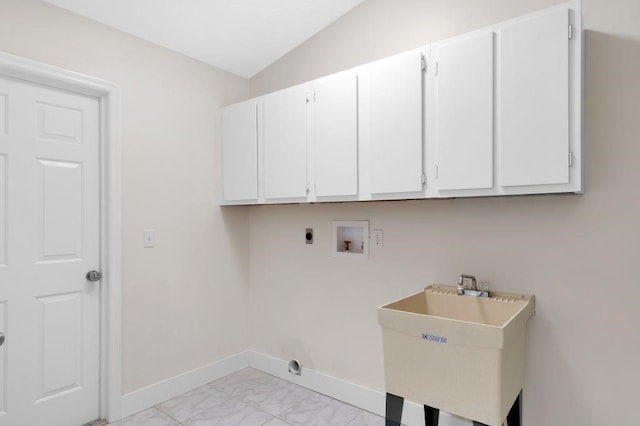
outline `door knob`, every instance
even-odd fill
[[[2,346],[5,340],[5,336],[4,334],[0,332],[0,346]]]
[[[87,280],[91,282],[95,282],[101,280],[102,278],[102,273],[98,271],[94,270],[87,272],[86,277]]]

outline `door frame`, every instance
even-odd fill
[[[121,386],[122,354],[122,232],[121,217],[122,213],[121,178],[121,96],[119,87],[110,82],[39,62],[6,53],[0,51],[0,76],[8,77],[95,97],[100,101],[100,262],[103,275],[100,288],[100,362],[99,415],[101,419],[116,420],[120,418],[122,397]]]

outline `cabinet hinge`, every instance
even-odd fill
[[[439,176],[439,169],[437,164],[436,163],[435,170],[435,179],[437,180]]]
[[[424,173],[422,173],[421,178],[421,182],[423,185],[426,184],[426,174]]]
[[[568,38],[571,39],[572,39],[573,31],[573,26],[570,24],[568,28]]]
[[[573,153],[571,152],[569,152],[569,167],[573,167]]]
[[[435,73],[434,73],[437,77],[439,70],[439,64],[437,60],[435,63]]]
[[[421,66],[422,70],[426,72],[427,68],[427,66],[426,61],[424,56],[421,56]]]

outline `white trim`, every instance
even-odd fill
[[[127,394],[122,397],[120,417],[111,419],[113,421],[138,413],[170,399],[226,376],[247,367],[251,367],[322,394],[384,417],[385,413],[385,392],[372,389],[309,369],[302,365],[302,374],[298,376],[288,372],[288,362],[265,354],[253,351],[246,351],[140,389]],[[402,420],[404,426],[424,426],[424,406],[410,401],[405,401]],[[470,426],[472,422],[447,413],[440,412],[440,426]]]
[[[122,397],[121,417],[126,417],[154,406],[167,400],[226,376],[249,366],[249,352],[243,352],[227,358],[165,380],[127,394]]]
[[[259,352],[251,351],[249,355],[249,366],[288,381],[384,417],[385,413],[385,400],[386,394],[382,391],[375,390],[359,385],[309,369],[302,365],[301,375],[295,375],[288,372],[288,362]],[[405,400],[402,419],[403,424],[409,426],[423,426],[425,422],[423,405]],[[472,422],[441,411],[439,421],[439,426],[469,426]]]
[[[2,52],[0,52],[0,75],[74,92],[97,97],[100,102],[101,118],[101,210],[101,265],[103,276],[101,287],[101,314],[100,417],[110,419],[120,417],[121,391],[121,351],[122,347],[121,330],[122,246],[121,233],[121,117],[119,88],[112,83],[71,71]]]
[[[115,88],[101,97],[103,141],[108,141],[102,145],[102,175],[103,189],[101,202],[103,218],[101,262],[104,270],[102,286],[102,324],[104,325],[101,338],[103,361],[103,374],[101,410],[101,418],[109,419],[119,417],[122,393],[121,389],[122,363],[122,245],[121,146],[121,117],[120,90]]]

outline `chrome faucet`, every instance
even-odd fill
[[[476,291],[477,291],[477,287],[476,280],[475,276],[466,274],[462,274],[458,277],[457,288],[457,294],[460,295],[464,295],[465,293],[464,282],[465,279],[469,279],[472,281],[471,290]]]
[[[457,291],[456,291],[458,295],[463,295],[479,297],[489,297],[489,290],[488,283],[481,283],[481,290],[478,289],[475,276],[466,274],[461,274],[458,278],[457,287]],[[468,290],[464,286],[464,282],[465,278],[471,280],[471,286]]]

